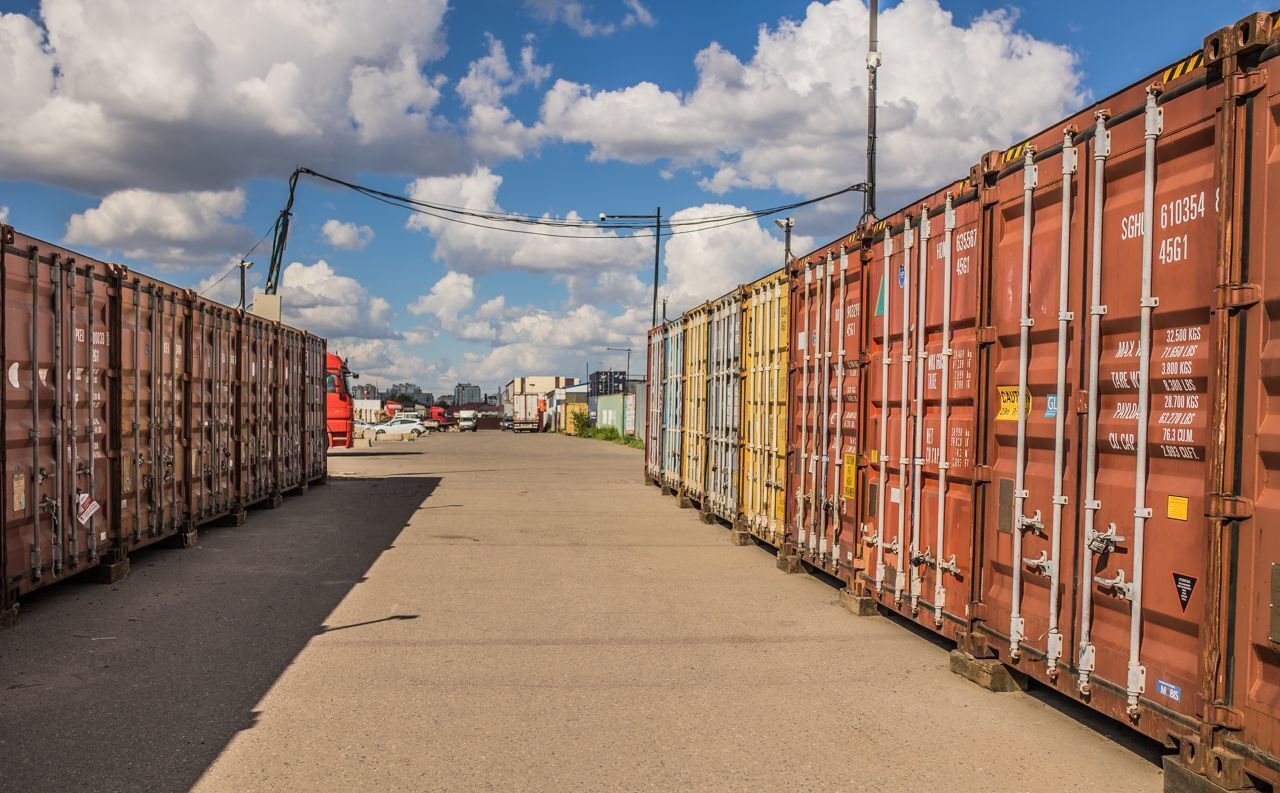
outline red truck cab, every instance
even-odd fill
[[[351,448],[353,444],[354,428],[354,406],[349,384],[350,371],[345,361],[335,353],[326,353],[326,425],[329,447]]]

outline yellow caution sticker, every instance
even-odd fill
[[[1019,388],[1015,386],[998,386],[1000,404],[996,420],[1001,421],[1015,421],[1022,417],[1030,416],[1032,408],[1032,398],[1029,390],[1023,390],[1021,395],[1023,399],[1019,400]],[[1019,411],[1019,403],[1021,403],[1021,415]]]
[[[843,473],[842,477],[843,481],[842,494],[845,499],[855,499],[857,494],[857,468],[855,455],[846,453],[843,457]]]
[[[1174,520],[1184,521],[1188,520],[1189,500],[1187,497],[1174,496],[1169,496],[1167,500],[1167,517]]]
[[[868,452],[870,463],[874,465],[879,463],[880,453],[878,449],[869,449]]]

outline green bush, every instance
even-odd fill
[[[582,437],[592,437],[592,431],[589,416],[586,411],[573,413],[571,420],[576,434]]]
[[[601,440],[617,442],[621,439],[621,435],[615,427],[611,425],[607,425],[603,427],[596,427],[594,433],[594,437]]]

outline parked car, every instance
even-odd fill
[[[503,416],[500,421],[500,429],[503,431],[512,431],[514,424],[514,420],[512,416]]]
[[[427,428],[420,419],[413,417],[397,417],[374,426],[374,432],[376,437],[409,435],[415,438],[427,432]]]

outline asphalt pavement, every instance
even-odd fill
[[[730,545],[726,528],[707,524],[642,482],[642,451],[600,441],[480,431],[332,454],[330,482],[273,510],[252,510],[245,526],[203,529],[197,548],[138,553],[130,577],[110,587],[72,581],[25,599],[18,626],[0,634],[0,779],[5,790],[42,791],[562,791],[640,790],[761,791],[825,788],[885,791],[1160,791],[1157,748],[1051,693],[989,694],[949,672],[946,647],[885,618],[855,618],[838,606],[836,589],[811,575],[782,575],[765,549]]]

